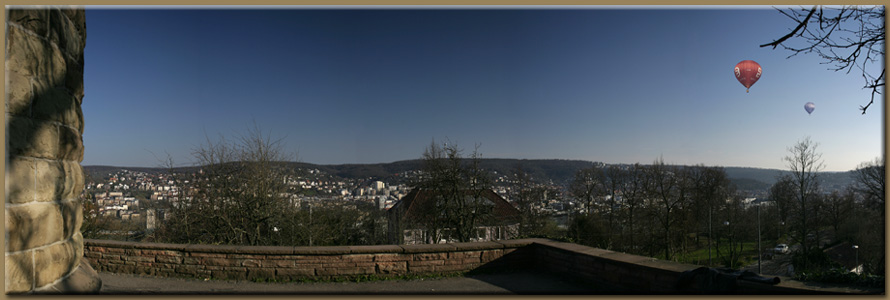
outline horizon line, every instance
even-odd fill
[[[574,161],[592,163],[601,163],[607,165],[631,165],[639,163],[641,165],[650,165],[653,163],[643,163],[639,162],[633,163],[610,163],[599,161],[595,161],[580,159],[564,159],[560,158],[538,159],[514,158],[481,158],[481,160],[501,160],[554,161]],[[317,163],[301,161],[276,161],[287,163],[300,163],[321,166],[361,165],[366,165],[389,164],[418,160],[422,160],[422,158],[408,159],[387,162],[363,163]],[[691,165],[685,164],[679,164],[665,163],[666,165],[675,166],[694,166],[701,165],[707,167],[736,168],[744,168],[770,170],[789,171],[791,170],[777,168],[753,166],[740,166],[710,165],[700,163]],[[82,167],[106,167],[125,168],[136,168],[163,169],[168,167],[162,166],[122,166],[107,164],[81,164]],[[858,168],[854,168],[849,170],[823,170],[818,173],[853,172]],[[201,167],[197,165],[179,165],[172,168],[180,168]]]

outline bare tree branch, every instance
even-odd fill
[[[866,80],[865,89],[872,89],[871,101],[866,105],[859,108],[865,114],[868,108],[874,101],[874,95],[882,92],[878,90],[884,86],[885,79],[882,72],[877,78],[871,76],[867,69],[868,65],[874,63],[883,64],[875,58],[884,57],[885,23],[885,14],[883,6],[849,6],[833,7],[813,6],[812,8],[799,10],[791,9],[784,11],[779,9],[780,13],[796,21],[797,25],[791,32],[770,43],[760,45],[760,47],[770,46],[774,49],[781,45],[784,49],[793,52],[788,58],[803,53],[814,53],[824,60],[823,64],[831,64],[830,70],[835,71],[845,70],[848,74],[855,67],[862,71],[863,76]]]
[[[884,69],[879,77],[875,80],[875,84],[869,85],[867,79],[867,85],[863,88],[872,88],[871,100],[868,104],[864,106],[860,106],[860,110],[862,111],[862,114],[865,114],[868,108],[874,101],[874,95],[877,94],[882,94],[878,91],[878,87],[882,87],[885,85],[883,79],[884,81],[883,77],[885,73],[885,69]]]
[[[807,24],[809,20],[815,11],[817,6],[814,6],[804,20],[800,22],[794,30],[788,34],[776,40],[771,43],[760,45],[760,47],[772,46],[774,50],[781,43],[795,35],[800,30],[803,28],[805,30]],[[821,18],[820,21],[821,23]]]

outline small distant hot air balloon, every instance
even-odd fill
[[[814,103],[810,102],[807,102],[804,107],[806,111],[810,114],[814,111],[815,106]]]
[[[746,94],[749,88],[756,82],[758,81],[762,73],[762,69],[760,65],[756,62],[752,60],[745,60],[740,62],[736,65],[734,69],[734,73],[736,78],[742,85],[746,87]]]

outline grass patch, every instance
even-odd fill
[[[673,260],[678,262],[708,266],[708,248],[704,247],[685,253],[679,253],[675,255]],[[741,254],[737,252],[732,254],[738,257],[738,260],[733,268],[738,268],[758,259],[757,246],[757,242],[743,242]],[[718,253],[718,247],[711,247],[711,261],[713,266],[725,266],[729,258],[730,248],[727,242],[721,242]],[[664,259],[664,255],[660,255],[656,258]],[[739,251],[737,245],[735,251]]]

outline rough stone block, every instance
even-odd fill
[[[295,260],[294,263],[298,266],[320,266],[328,263],[332,261],[330,260]]]
[[[357,263],[351,262],[333,262],[329,263],[325,263],[324,266],[326,268],[348,268],[355,267]]]
[[[82,104],[82,99],[84,95],[84,86],[83,82],[84,66],[82,57],[79,61],[69,57],[66,59],[67,67],[67,71],[64,82],[64,86],[76,99],[78,104]]]
[[[25,116],[30,116],[31,104],[33,96],[30,78],[19,74],[18,72],[12,71],[6,72],[7,78],[6,84],[7,100],[7,113],[12,115]]]
[[[50,32],[48,38],[51,42],[55,43],[62,49],[70,55],[77,57],[82,54],[84,46],[81,34],[76,26],[62,10],[55,9],[49,12],[50,22]]]
[[[210,257],[212,258],[205,258],[201,259],[201,264],[211,266],[240,266],[240,263],[231,259],[223,258],[214,258]]]
[[[106,261],[121,261],[122,259],[121,255],[109,254],[105,254],[101,255],[101,258]]]
[[[11,116],[7,120],[7,152],[9,156],[24,156],[49,159],[54,159],[58,152],[58,144],[59,140],[57,127],[47,122],[42,122],[27,118]]]
[[[133,256],[128,256],[126,259],[126,261],[136,262],[137,264],[143,262],[155,262],[155,257]]]
[[[414,254],[414,260],[417,261],[437,260],[441,260],[448,259],[448,253],[416,253],[418,254]]]
[[[7,193],[6,202],[16,204],[30,202],[34,201],[35,185],[35,168],[33,159],[19,157],[15,157],[8,160],[6,174],[6,189]]]
[[[61,10],[71,21],[77,29],[83,36],[82,38],[85,39],[86,32],[85,31],[85,12],[81,6],[69,6],[65,7],[62,7]]]
[[[61,280],[54,283],[53,285],[44,287],[34,291],[39,294],[45,293],[54,294],[90,294],[97,293],[101,287],[101,280],[100,280],[97,272],[84,260],[80,260],[79,265],[71,275]]]
[[[64,201],[59,203],[60,207],[60,212],[63,219],[64,229],[63,227],[63,238],[68,238],[80,232],[80,227],[82,223],[83,216],[83,212],[80,201],[76,200],[71,201]]]
[[[188,265],[197,265],[202,263],[200,259],[199,258],[189,257],[183,257],[183,259],[182,263]]]
[[[413,266],[409,265],[408,268],[409,272],[415,274],[430,273],[435,271],[435,266]]]
[[[410,261],[408,262],[408,266],[412,267],[417,266],[427,266],[442,265],[446,262],[443,260],[429,260],[425,261]]]
[[[83,238],[82,234],[78,231],[76,231],[72,236],[71,238],[75,247],[75,253],[77,258],[79,259],[83,257],[85,252],[84,249]]]
[[[48,73],[45,66],[51,55],[51,47],[37,37],[31,35],[13,26],[9,26],[7,33],[7,49],[6,70],[18,72],[22,75],[27,76],[35,76]]]
[[[399,261],[406,261],[414,259],[412,254],[392,253],[386,253],[384,254],[375,254],[374,261],[384,262]]]
[[[450,259],[445,261],[445,265],[452,264],[466,265],[473,264],[477,264],[481,263],[479,258],[461,258],[459,259]]]
[[[138,275],[155,275],[155,269],[153,266],[149,265],[144,265],[137,264],[134,272]]]
[[[61,186],[60,195],[57,197],[61,200],[75,200],[79,198],[84,186],[84,173],[83,169],[79,163],[74,161],[62,161],[60,163],[64,177],[64,181]]]
[[[308,276],[315,276],[315,268],[276,268],[276,276],[294,279],[303,277]]]
[[[375,255],[373,254],[353,254],[351,255],[343,255],[341,258],[342,261],[355,262],[372,262],[374,259]]]
[[[436,272],[451,272],[466,271],[474,268],[476,266],[474,265],[442,265],[440,266],[433,266],[433,270]]]
[[[7,253],[5,259],[5,265],[6,269],[5,278],[6,293],[20,293],[29,291],[33,286],[34,281],[32,251],[27,251],[14,254]]]
[[[70,240],[65,242],[52,245],[52,246],[41,249],[35,251],[35,260],[36,286],[41,287],[52,283],[56,280],[72,271],[79,261],[73,241]]]
[[[482,252],[481,257],[481,261],[484,263],[490,262],[503,256],[503,250],[499,249],[496,249],[492,250],[487,250]]]
[[[75,96],[71,94],[64,88],[49,88],[45,89],[35,90],[35,97],[32,106],[32,118],[40,120],[54,121],[76,128],[81,128],[82,124],[82,112]],[[58,140],[54,142],[58,143]]]
[[[240,265],[239,263],[240,266],[249,267],[259,267],[261,264],[260,260],[246,259],[245,260],[241,260]]]
[[[374,262],[356,262],[355,265],[357,267],[369,267],[373,268],[376,267],[376,263]]]
[[[247,277],[249,280],[260,279],[270,279],[275,278],[275,269],[267,268],[249,268],[247,272]]]
[[[403,274],[407,272],[407,266],[406,262],[378,262],[376,264],[377,274]]]
[[[47,35],[49,15],[49,10],[43,9],[20,9],[16,8],[7,10],[7,20],[10,22],[15,23],[33,32],[37,35],[43,37]]]
[[[315,273],[319,276],[334,276],[341,275],[340,270],[335,268],[316,268]]]
[[[50,244],[62,240],[64,231],[63,226],[63,219],[61,215],[59,206],[52,203],[39,203],[12,207],[7,207],[6,212],[6,227],[8,236],[7,243],[7,251],[14,252],[33,248]]]
[[[156,256],[156,261],[160,263],[179,264],[182,262],[182,257],[172,256]]]
[[[67,77],[68,67],[66,56],[59,48],[50,46],[48,50],[50,55],[40,70],[45,70],[38,74],[38,78],[44,79],[52,87],[63,88]],[[48,43],[44,43],[44,45],[48,45]]]
[[[35,200],[40,202],[55,201],[61,200],[61,194],[64,189],[65,181],[66,181],[63,162],[58,161],[34,160],[35,170]]]
[[[291,268],[295,267],[295,262],[291,260],[277,260],[268,259],[264,260],[260,260],[260,267],[282,268]]]
[[[451,259],[458,259],[469,258],[473,257],[477,258],[481,257],[481,255],[482,251],[468,251],[464,252],[452,252],[448,254],[448,258]]]
[[[81,134],[76,129],[66,126],[59,126],[58,130],[60,139],[59,141],[58,154],[56,155],[59,159],[76,162],[80,162],[83,160],[84,148]],[[82,182],[82,175],[78,175],[78,176]]]
[[[106,267],[106,269],[101,271],[106,271],[114,273],[124,273],[131,274],[135,272],[136,266],[134,265],[111,265],[103,266],[100,264],[101,267]]]
[[[376,267],[374,266],[364,266],[362,267],[356,267],[352,268],[340,269],[339,274],[342,275],[368,275],[375,274],[376,272]]]
[[[193,276],[198,275],[200,270],[201,270],[200,266],[192,265],[179,265],[179,266],[174,267],[175,273],[180,274],[191,275]]]

